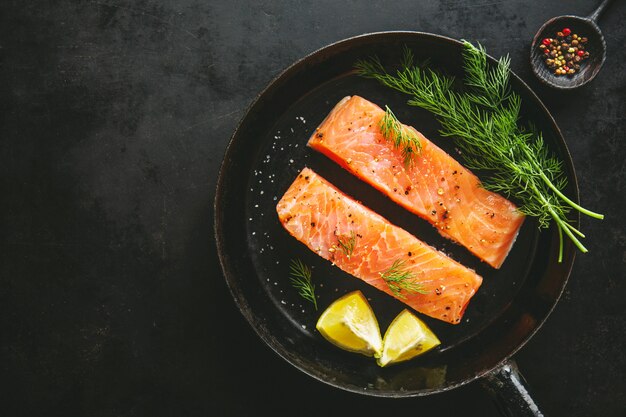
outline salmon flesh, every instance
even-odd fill
[[[454,324],[459,323],[470,300],[482,283],[482,278],[474,272],[421,241],[403,229],[392,224],[384,218],[340,191],[310,168],[304,168],[285,193],[276,207],[280,222],[290,234],[324,259],[328,260],[341,269],[405,303],[417,311],[437,319]],[[391,271],[395,269],[397,273],[412,290],[392,288]]]
[[[524,218],[513,203],[498,194],[485,190],[476,176],[412,127],[401,125],[416,135],[422,147],[413,156],[413,163],[406,165],[401,150],[383,136],[379,124],[385,112],[375,104],[358,96],[342,98],[309,139],[308,146],[326,155],[359,178],[376,188],[398,204],[428,221],[444,236],[464,246],[475,255],[495,268],[499,268],[507,256],[516,238]]]

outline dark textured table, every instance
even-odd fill
[[[0,416],[227,416],[295,415],[310,416],[450,415],[495,416],[498,411],[476,383],[445,394],[418,399],[384,400],[337,391],[298,372],[263,345],[239,313],[227,289],[218,264],[212,228],[213,202],[218,169],[229,137],[252,99],[270,80],[293,61],[333,41],[367,32],[389,30],[419,30],[482,42],[493,56],[510,53],[513,69],[532,86],[553,113],[566,138],[576,166],[583,205],[606,213],[605,221],[581,220],[590,253],[578,256],[564,296],[543,328],[515,357],[547,414],[554,416],[626,416],[626,224],[624,220],[626,107],[626,3],[617,0],[600,21],[608,42],[608,60],[596,80],[578,91],[566,93],[549,90],[533,79],[527,59],[530,40],[543,21],[558,14],[589,14],[596,1],[547,2],[466,0],[373,2],[365,1],[251,1],[223,0],[34,2],[12,0],[0,4],[0,134],[2,194],[0,240]]]

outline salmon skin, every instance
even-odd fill
[[[385,112],[378,106],[359,96],[342,98],[309,139],[308,146],[324,154],[361,179],[376,188],[398,204],[426,220],[436,227],[440,234],[464,246],[479,258],[495,268],[499,268],[507,256],[516,238],[524,218],[513,203],[498,194],[485,190],[476,176],[412,127],[403,125],[403,129],[408,129],[415,133],[421,144],[421,151],[414,155],[413,163],[406,167],[401,151],[382,135],[379,124]]]
[[[392,224],[384,218],[341,192],[326,180],[308,168],[304,168],[285,193],[276,206],[279,220],[288,232],[320,256],[347,272],[386,293],[399,299],[417,311],[440,320],[454,324],[459,323],[470,300],[482,283],[482,278],[474,272],[424,243],[403,229]],[[410,283],[419,285],[421,293],[403,290],[394,293],[383,276],[393,267],[394,263],[402,265],[397,269],[407,274]]]

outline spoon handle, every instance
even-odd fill
[[[591,20],[597,23],[597,21],[600,16],[611,2],[613,0],[605,0],[587,17]]]

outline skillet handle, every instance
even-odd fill
[[[591,20],[597,23],[598,20],[600,16],[606,8],[611,2],[613,0],[605,0],[587,17]]]
[[[512,417],[543,417],[544,415],[532,398],[528,390],[527,385],[516,364],[511,358],[506,362],[481,379],[481,384],[491,395],[503,416]]]

